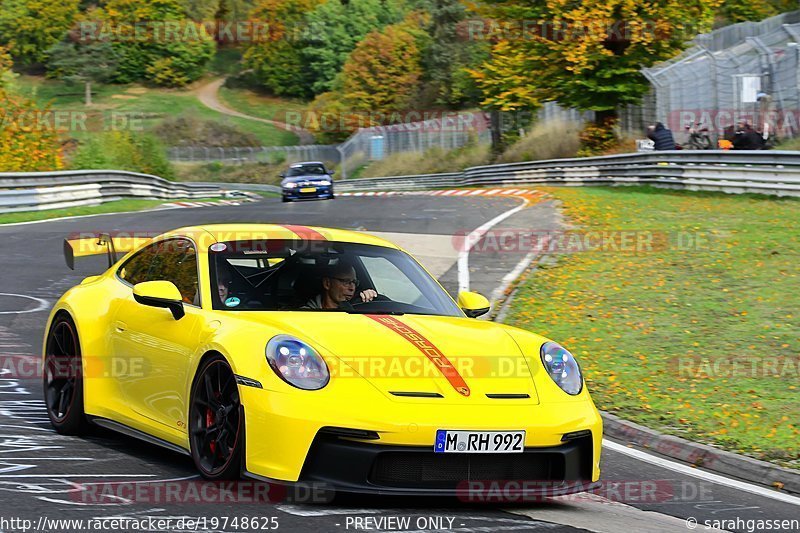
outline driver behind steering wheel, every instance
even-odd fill
[[[329,266],[322,278],[322,292],[308,301],[300,309],[311,309],[315,310],[336,309],[353,299],[359,281],[352,263],[340,259],[335,265]],[[362,302],[370,302],[378,295],[374,289],[365,289],[358,294]]]

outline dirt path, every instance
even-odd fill
[[[290,132],[298,136],[300,145],[307,145],[314,144],[314,136],[307,130],[281,122],[248,115],[235,110],[229,107],[220,101],[218,93],[219,89],[225,82],[225,78],[218,78],[196,89],[195,93],[199,101],[208,108],[226,115],[270,124],[276,127]]]

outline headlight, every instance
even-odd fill
[[[571,395],[576,395],[581,392],[583,381],[579,365],[573,355],[568,351],[555,342],[547,342],[541,346],[541,356],[542,362],[550,377],[563,391]]]
[[[266,357],[270,366],[278,376],[291,385],[304,390],[317,390],[326,386],[329,380],[329,372],[327,366],[321,356],[307,344],[289,335],[277,335],[268,342],[266,349]]]
[[[294,182],[289,182],[282,185],[282,186],[286,188],[296,188],[297,186],[298,185]]]
[[[313,182],[315,184],[313,185],[324,186],[329,186],[331,185],[331,181],[327,180],[322,180]]]

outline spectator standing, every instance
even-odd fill
[[[656,151],[671,150],[675,150],[676,148],[675,142],[671,131],[662,122],[658,122],[654,125],[648,127],[647,137],[654,142],[654,148]]]

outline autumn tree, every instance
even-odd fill
[[[181,3],[185,14],[190,20],[199,21],[210,22],[214,20],[220,8],[221,0],[182,0]]]
[[[13,172],[56,170],[62,167],[58,134],[47,119],[48,110],[40,107],[33,101],[22,97],[14,93],[12,85],[13,75],[11,71],[12,65],[11,57],[6,48],[0,46],[0,171]]]
[[[12,58],[7,48],[0,46],[0,93],[6,90],[8,90],[13,83],[17,75],[12,71],[13,63]]]
[[[461,31],[467,22],[468,13],[464,3],[460,0],[426,0],[424,6],[430,17],[430,23],[426,29],[431,38],[430,42],[423,54],[423,60],[425,91],[430,94],[434,104],[453,106],[475,105],[479,100],[480,92],[477,88],[474,80],[469,74],[468,69],[476,67],[488,58],[488,42],[468,39]]]
[[[408,11],[405,1],[365,0],[351,0],[345,2],[333,1],[321,3],[303,19],[307,29],[307,38],[302,53],[312,78],[312,91],[316,94],[331,90],[335,79],[350,54],[368,33],[381,29],[388,25],[400,22]]]
[[[688,28],[698,31],[710,29],[719,0],[602,0],[529,2],[521,0],[487,0],[478,11],[487,18],[479,28],[471,28],[471,38],[488,39],[493,42],[492,58],[473,74],[485,95],[484,104],[493,108],[510,110],[536,108],[541,102],[554,100],[566,106],[595,111],[600,123],[614,116],[618,106],[639,101],[650,85],[641,73],[641,68],[672,57],[685,48]]]
[[[245,67],[253,70],[253,76],[257,83],[274,94],[281,96],[310,96],[312,92],[311,88],[312,78],[302,53],[302,48],[307,37],[304,22],[304,16],[325,0],[261,0],[250,13],[250,18],[254,20],[265,21],[270,25],[267,38],[253,43],[246,49],[243,59]]]
[[[341,141],[358,128],[380,124],[380,116],[408,110],[416,100],[422,75],[422,54],[430,39],[424,30],[429,18],[420,13],[411,12],[403,22],[385,27],[382,31],[374,31],[368,34],[349,55],[334,85],[334,90],[318,95],[310,107],[312,121],[306,125],[323,142]]]
[[[186,18],[183,5],[177,0],[109,0],[94,15],[100,21],[93,32],[82,31],[85,39],[112,43],[118,66],[115,76],[115,81],[124,83],[138,81],[146,81],[165,86],[182,86],[201,77],[216,48],[215,42],[202,24],[197,24]]]
[[[416,14],[402,23],[388,26],[382,31],[372,31],[357,46],[349,56],[342,70],[342,92],[345,101],[355,110],[390,112],[407,109],[412,103],[417,93],[422,72],[422,49],[427,43],[427,35],[421,28],[422,18]]]
[[[746,21],[759,21],[776,15],[782,12],[793,10],[798,8],[797,0],[753,0],[745,2],[738,0],[724,0],[721,7],[720,12],[723,24],[735,23]]]
[[[72,25],[77,14],[80,0],[1,0],[0,5],[0,44],[8,47],[17,62],[26,65],[45,62],[47,56],[47,51],[63,38]]]

